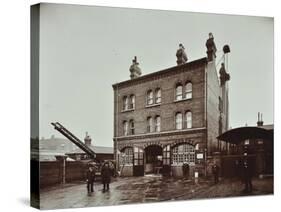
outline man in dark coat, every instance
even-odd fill
[[[243,163],[243,174],[245,187],[243,191],[245,193],[251,193],[253,188],[252,184],[253,168],[253,164],[251,159],[247,157],[245,157]]]
[[[102,181],[103,185],[103,191],[107,191],[109,190],[109,186],[111,179],[111,174],[112,172],[109,166],[109,163],[105,163],[102,167],[101,172]]]
[[[95,168],[91,166],[89,166],[89,167],[86,174],[87,188],[88,193],[90,193],[94,192],[94,188],[95,174]]]
[[[214,178],[214,182],[216,185],[219,181],[219,167],[215,162],[214,165],[212,167],[212,171]]]
[[[184,162],[182,168],[183,173],[183,177],[188,179],[189,177],[189,164],[186,162]]]

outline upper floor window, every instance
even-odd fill
[[[176,100],[182,100],[183,90],[183,86],[180,84],[179,83],[176,87]]]
[[[124,136],[128,135],[128,123],[129,122],[125,121],[123,123],[123,134]]]
[[[178,112],[177,114],[176,112],[176,118],[175,116],[176,120],[176,129],[182,129],[182,113]]]
[[[161,90],[162,89],[158,88],[156,90],[156,104],[162,103],[161,102]]]
[[[160,116],[156,116],[155,121],[155,130],[156,132],[160,132],[161,128],[161,120]]]
[[[133,135],[135,134],[135,130],[134,121],[132,120],[130,120],[130,134]]]
[[[151,90],[150,89],[147,93],[147,104],[149,105],[153,104],[153,91]]]
[[[152,117],[148,117],[147,120],[147,132],[152,132],[153,126],[153,122]]]
[[[192,115],[191,111],[187,111],[185,115],[186,123],[186,128],[192,128]]]
[[[129,108],[129,98],[126,96],[124,96],[123,99],[123,110],[128,110]]]
[[[131,95],[130,98],[130,109],[134,109],[135,107],[135,95]]]
[[[191,99],[192,97],[192,83],[191,82],[187,82],[185,86],[185,98],[187,99]]]

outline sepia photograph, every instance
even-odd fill
[[[31,206],[42,209],[80,208],[85,207],[104,206],[220,198],[274,195],[274,17],[251,16],[160,10],[45,3],[30,6],[31,50],[31,189]]]

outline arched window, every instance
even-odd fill
[[[191,99],[192,97],[192,84],[193,83],[189,82],[187,84],[186,82],[185,89],[185,98],[187,99]]]
[[[155,119],[155,130],[156,132],[160,132],[161,128],[161,120],[160,116],[156,116]]]
[[[134,109],[135,107],[135,95],[131,95],[130,98],[130,109]]]
[[[187,129],[192,128],[192,115],[191,111],[187,111],[185,114],[186,128],[189,128]]]
[[[182,144],[177,146],[172,149],[172,155],[173,153],[172,160],[173,164],[184,164],[182,163],[186,162],[190,164],[194,164],[195,162],[195,151],[194,146],[193,146],[189,144]]]
[[[182,129],[182,113],[178,112],[177,114],[176,112],[176,129]]]
[[[129,122],[125,121],[123,123],[123,135],[126,135],[124,136],[128,135],[128,123]]]
[[[133,135],[135,134],[135,130],[134,121],[132,120],[130,120],[130,134]]]
[[[126,96],[124,96],[123,99],[123,110],[128,110],[129,108],[129,98]]]
[[[161,102],[161,90],[162,89],[158,88],[156,90],[156,104],[162,103]]]
[[[152,132],[153,128],[153,122],[152,117],[148,117],[147,120],[147,132]]]
[[[153,104],[153,91],[151,90],[150,89],[147,93],[147,104],[149,105]]]
[[[176,100],[182,100],[183,90],[183,86],[180,84],[179,83],[176,87]]]
[[[129,147],[124,148],[121,152],[120,163],[120,164],[125,165],[132,165],[133,163],[133,148]]]

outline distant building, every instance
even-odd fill
[[[114,159],[113,154],[113,148],[111,147],[97,146],[93,146],[91,137],[90,137],[87,132],[86,135],[84,139],[85,144],[93,150],[96,154],[96,160],[98,160],[100,162],[107,160],[112,160]],[[65,154],[76,161],[89,159],[88,155],[82,150],[80,148],[76,148],[75,150],[68,152]]]
[[[143,175],[147,173],[161,173],[167,175],[182,176],[182,166],[184,162],[188,163],[190,167],[190,175],[194,177],[194,172],[198,172],[202,176],[206,171],[206,163],[207,156],[212,156],[212,153],[227,148],[227,145],[218,141],[217,136],[228,129],[228,84],[229,76],[226,72],[224,64],[222,64],[219,77],[216,67],[216,49],[214,41],[212,34],[206,44],[208,57],[188,62],[182,43],[176,54],[177,58],[177,66],[172,67],[146,75],[141,76],[141,72],[136,57],[134,58],[132,67],[130,67],[131,79],[113,85],[114,95],[114,155],[122,175],[131,176]]]

